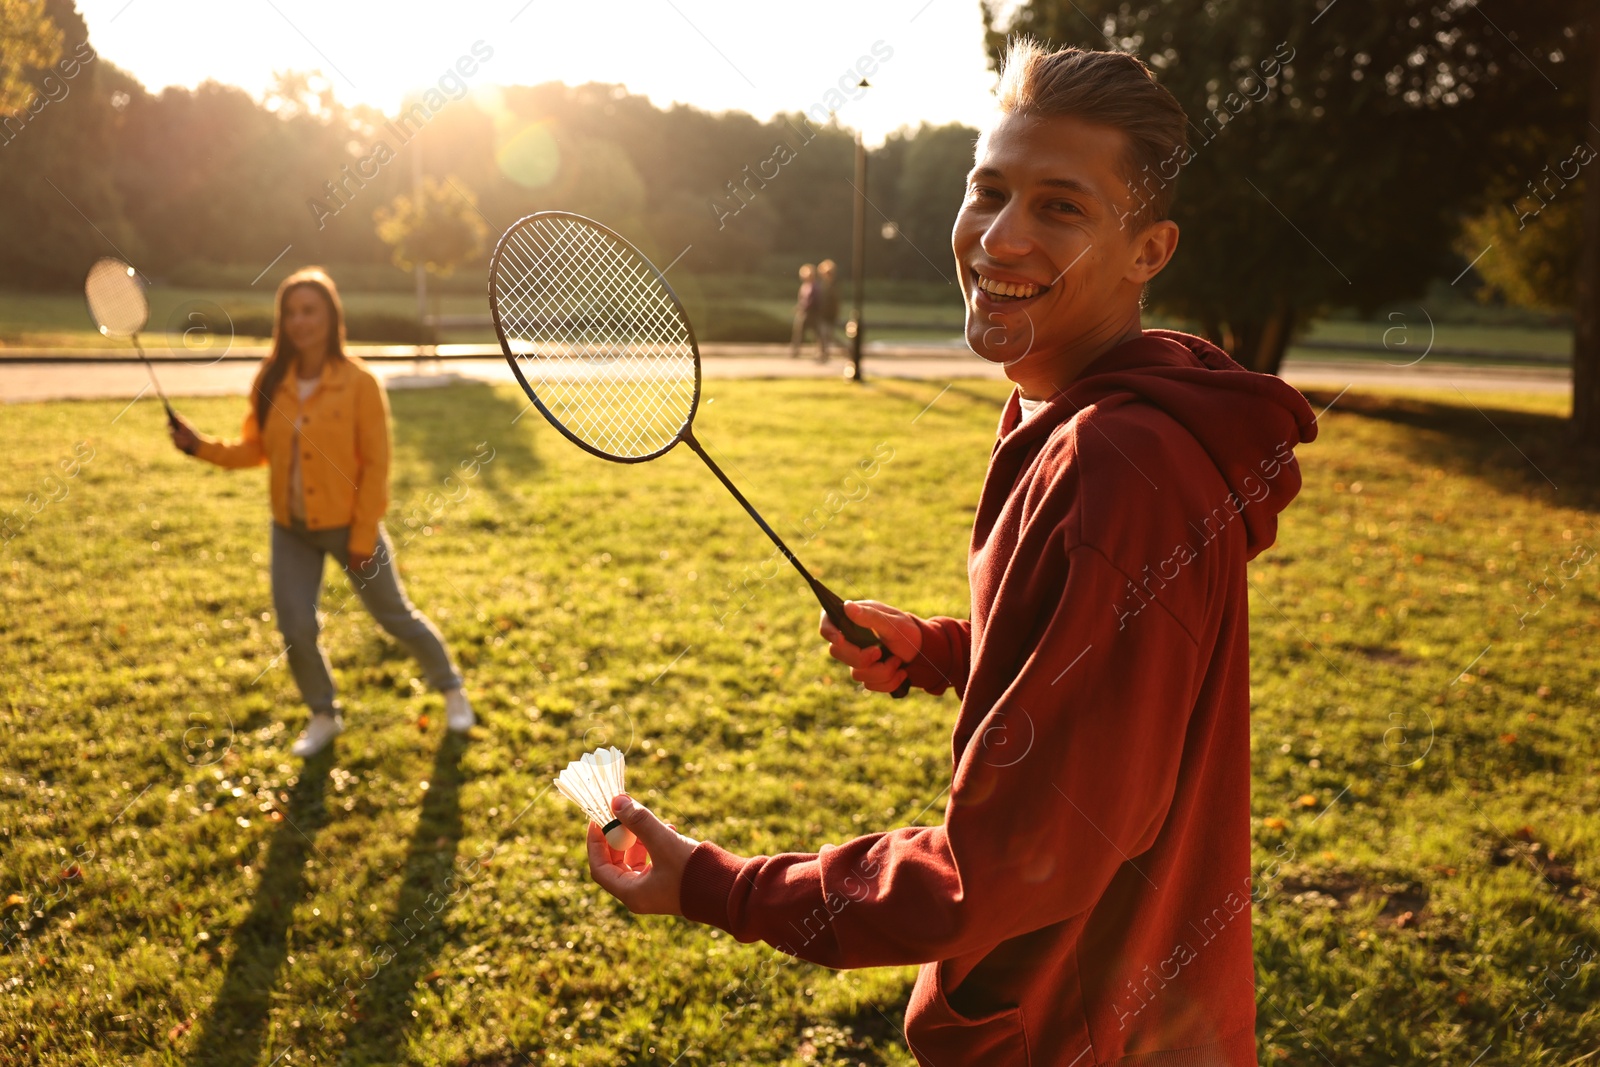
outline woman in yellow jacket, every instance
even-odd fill
[[[290,275],[278,288],[272,350],[255,379],[240,441],[223,441],[201,434],[180,418],[171,433],[174,444],[184,452],[228,469],[268,465],[272,514],[271,579],[274,604],[291,671],[313,716],[291,751],[307,757],[326,747],[344,728],[328,661],[318,645],[318,607],[325,556],[332,555],[344,568],[363,603],[381,626],[414,653],[432,686],[445,695],[448,728],[465,733],[475,721],[462,681],[435,626],[408,601],[395,569],[391,545],[380,521],[388,505],[389,413],[383,386],[364,364],[344,352],[344,312],[333,281],[318,268],[307,268]]]

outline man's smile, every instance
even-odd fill
[[[1012,276],[1006,277],[985,273],[973,268],[971,272],[975,291],[974,296],[975,302],[990,301],[995,303],[1012,304],[1035,299],[1049,291],[1050,286]]]

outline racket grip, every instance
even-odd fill
[[[817,580],[813,585],[815,594],[829,618],[851,644],[863,649],[874,647],[879,647],[886,658],[890,654],[888,648],[874,631],[851,620],[845,611],[843,600]],[[910,686],[909,677],[890,695],[895,699],[902,699],[908,694]]]

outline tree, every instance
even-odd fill
[[[57,63],[61,56],[62,32],[48,16],[45,0],[0,0],[0,118],[24,111],[39,97],[31,75]]]
[[[1573,364],[1573,407],[1572,422],[1575,438],[1591,446],[1600,446],[1600,173],[1591,172],[1586,181],[1582,212],[1582,239],[1574,290],[1576,316]],[[1600,137],[1588,138],[1589,130],[1600,132],[1600,16],[1591,12],[1588,29],[1592,70],[1590,77],[1586,140],[1591,144],[1600,143]]]
[[[1581,248],[1583,194],[1581,181],[1565,196],[1554,200],[1531,220],[1499,203],[1467,222],[1456,250],[1468,261],[1485,249],[1491,250],[1473,268],[1485,284],[1483,294],[1522,307],[1551,310],[1574,310]]]
[[[921,125],[915,130],[901,130],[890,134],[882,148],[873,153],[868,172],[871,199],[891,218],[895,235],[881,250],[873,246],[868,263],[885,262],[892,276],[952,282],[951,228],[964,196],[966,175],[973,165],[975,144],[980,131],[954,123],[941,126]],[[868,235],[879,233],[882,220],[869,211]]]
[[[63,45],[52,65],[37,69],[13,65],[16,57],[7,43],[6,74],[18,73],[32,95],[24,110],[0,118],[0,235],[0,284],[30,289],[79,286],[88,267],[99,256],[123,254],[140,263],[137,236],[125,224],[108,160],[112,159],[113,95],[132,79],[96,56],[87,41],[87,31],[71,0],[45,0],[42,12]],[[0,37],[11,36],[11,8],[7,5]]]
[[[1150,288],[1154,303],[1193,321],[1249,368],[1275,373],[1293,332],[1315,314],[1339,306],[1371,313],[1387,303],[1421,294],[1431,279],[1456,276],[1462,264],[1453,249],[1464,218],[1482,208],[1494,173],[1529,170],[1534,143],[1507,135],[1537,123],[1577,133],[1582,118],[1572,84],[1586,84],[1593,51],[1575,47],[1592,17],[1584,0],[1526,6],[1491,17],[1473,4],[1432,0],[1369,0],[1363,3],[1284,4],[1279,0],[1029,0],[1002,24],[996,2],[984,5],[991,53],[997,64],[1007,33],[1026,32],[1056,44],[1133,51],[1143,56],[1191,117],[1190,158],[1180,169],[1173,215],[1183,234],[1178,255]]]
[[[447,179],[441,181],[430,176],[424,178],[420,188],[414,193],[401,195],[374,214],[377,235],[392,251],[391,257],[396,266],[409,270],[420,264],[430,273],[440,277],[448,276],[455,268],[483,252],[488,229],[478,212],[476,198]]]

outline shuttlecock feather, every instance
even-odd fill
[[[611,810],[611,800],[624,792],[625,757],[615,746],[584,754],[581,759],[570,763],[554,781],[561,794],[576,804],[599,826],[613,850],[624,851],[636,842],[635,836],[623,826]]]

